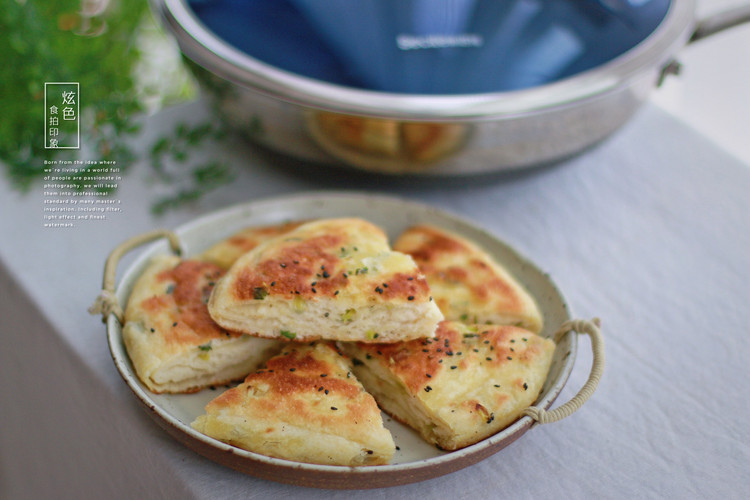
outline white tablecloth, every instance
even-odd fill
[[[602,317],[608,361],[599,390],[579,412],[560,422],[533,428],[518,441],[483,462],[447,476],[412,485],[353,493],[362,498],[744,498],[750,486],[750,340],[750,169],[656,107],[647,105],[624,129],[592,151],[557,166],[470,182],[415,183],[309,169],[241,143],[209,153],[236,166],[238,180],[194,205],[155,219],[148,211],[157,194],[146,167],[136,164],[119,185],[123,211],[103,223],[81,224],[72,230],[42,228],[42,186],[22,195],[0,180],[0,393],[0,495],[4,498],[288,498],[321,499],[351,498],[352,492],[308,489],[261,480],[221,467],[183,447],[153,422],[117,374],[108,353],[102,321],[86,312],[100,287],[103,260],[116,243],[153,227],[172,227],[217,208],[257,198],[308,190],[347,189],[386,193],[430,203],[474,221],[514,246],[552,276],[578,318]],[[199,103],[162,112],[148,120],[146,138],[207,113]],[[574,372],[558,401],[569,399],[584,382],[590,367],[589,342],[582,336]]]

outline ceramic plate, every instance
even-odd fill
[[[497,434],[466,448],[451,452],[441,451],[421,439],[416,433],[385,415],[384,421],[399,448],[390,465],[357,467],[313,465],[272,458],[237,448],[196,432],[189,424],[202,412],[206,403],[218,395],[223,387],[187,395],[153,394],[140,383],[130,362],[122,340],[120,323],[110,314],[107,324],[109,346],[116,366],[125,381],[159,424],[185,445],[212,460],[251,475],[280,482],[314,487],[362,489],[400,485],[440,476],[471,465],[497,452],[518,438],[533,425],[532,418],[523,417]],[[382,227],[393,241],[404,229],[416,224],[431,224],[458,233],[480,245],[522,283],[536,299],[544,317],[545,327],[541,335],[550,337],[562,323],[570,318],[564,299],[547,275],[496,237],[460,218],[431,206],[384,196],[335,192],[305,194],[250,202],[212,213],[175,229],[187,256],[196,254],[244,227],[303,219],[351,216],[363,218]],[[551,369],[536,405],[545,408],[550,406],[566,382],[574,363],[577,341],[575,334],[570,333],[558,343]],[[166,241],[147,246],[124,273],[117,289],[117,297],[124,308],[135,281],[155,254],[170,252]]]

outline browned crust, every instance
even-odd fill
[[[460,371],[474,364],[486,364],[491,367],[506,364],[515,359],[527,361],[539,355],[539,346],[527,344],[528,337],[534,334],[522,328],[508,325],[473,325],[465,327],[453,322],[443,321],[439,325],[434,339],[420,339],[393,344],[358,343],[357,346],[366,357],[378,358],[397,377],[402,380],[412,395],[421,394],[442,372],[454,370]],[[519,379],[515,384],[522,388],[524,381]]]
[[[501,302],[503,309],[511,311],[520,310],[523,306],[523,300],[513,286],[494,272],[492,263],[486,255],[473,245],[457,236],[430,226],[420,225],[408,229],[394,245],[394,249],[411,255],[431,286],[437,288],[443,285],[451,285],[459,283],[469,290],[475,304],[488,304],[493,300]],[[450,299],[435,292],[435,300],[442,312],[449,310],[448,303]],[[448,260],[454,264],[447,265]]]
[[[340,258],[331,250],[339,248],[344,240],[341,236],[331,234],[318,236],[296,244],[283,247],[278,255],[258,263],[255,267],[242,269],[235,282],[234,293],[237,300],[248,300],[256,297],[259,289],[270,295],[288,295],[296,294],[308,298],[315,294],[322,296],[333,296],[336,291],[346,286],[348,278],[344,270],[339,270]]]
[[[363,420],[379,411],[375,402],[364,390],[350,371],[342,372],[340,367],[324,359],[314,349],[314,344],[290,344],[280,354],[270,359],[265,367],[247,376],[241,385],[225,392],[209,403],[207,411],[212,408],[231,407],[252,404],[255,412],[269,416],[276,415],[293,415],[301,421],[315,422],[319,426],[351,425],[355,422]],[[329,356],[341,356],[331,343],[324,342],[325,348],[330,350]],[[319,396],[329,399],[335,406],[327,405],[315,399],[310,399],[311,394],[315,398]],[[263,397],[250,397],[254,389],[263,386]]]
[[[294,221],[277,224],[261,226],[253,226],[244,228],[225,239],[215,244],[197,257],[199,259],[211,262],[225,269],[227,269],[241,256],[268,240],[291,231],[308,221]]]
[[[312,300],[324,297],[333,298],[350,285],[353,279],[357,280],[356,286],[366,292],[372,298],[383,300],[422,301],[429,299],[430,293],[427,281],[421,273],[391,273],[378,280],[359,274],[358,270],[345,269],[339,252],[351,244],[345,225],[324,228],[328,232],[297,241],[293,240],[277,246],[278,250],[268,257],[239,271],[232,283],[232,293],[235,300],[242,301],[275,296],[289,299],[296,295],[306,300]],[[359,224],[364,224],[378,236],[385,238],[380,229],[362,221],[353,221]]]
[[[169,313],[169,320],[152,326],[159,329],[166,343],[185,344],[194,344],[217,338],[238,336],[242,333],[228,331],[217,324],[210,317],[207,306],[208,299],[217,281],[225,273],[222,269],[210,263],[186,259],[173,268],[159,273],[156,278],[157,282],[163,284],[165,293],[157,295],[153,295],[140,303],[140,307],[149,315],[155,317],[165,310]],[[166,324],[170,319],[172,324]]]

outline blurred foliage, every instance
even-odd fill
[[[196,201],[211,191],[234,180],[235,175],[226,163],[212,159],[204,162],[199,162],[190,170],[190,174],[186,175],[183,165],[193,154],[201,149],[201,145],[207,140],[223,140],[228,133],[222,126],[209,123],[198,124],[193,126],[178,122],[172,135],[159,138],[153,145],[150,151],[150,164],[157,181],[174,187],[174,192],[157,200],[151,207],[151,212],[155,215],[161,215],[166,212]]]
[[[137,131],[136,118],[142,108],[135,94],[131,70],[141,55],[134,47],[133,36],[147,9],[147,2],[120,0],[116,2],[89,0],[6,0],[0,10],[0,52],[2,59],[0,74],[3,118],[0,122],[0,158],[6,164],[11,181],[19,187],[26,188],[43,173],[43,161],[61,157],[70,159],[71,150],[44,149],[44,82],[80,82],[81,97],[81,141],[98,159],[115,161],[124,168],[133,160],[133,153],[127,144],[126,138]]]
[[[220,140],[224,132],[211,125],[179,125],[168,135],[156,139],[141,159],[131,145],[142,118],[163,106],[194,98],[197,92],[172,42],[156,25],[149,10],[147,0],[5,0],[0,11],[0,95],[0,158],[12,183],[24,191],[44,176],[44,160],[90,159],[114,161],[123,173],[136,160],[143,159],[149,164],[158,182],[170,185],[173,193],[154,202],[152,210],[156,215],[195,200],[233,178],[227,165],[214,160],[194,165],[188,161],[207,138]],[[79,82],[81,150],[45,149],[44,82]],[[77,177],[85,176],[91,166],[82,168]]]

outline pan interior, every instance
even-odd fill
[[[456,95],[517,90],[554,82],[597,67],[625,53],[647,38],[665,18],[670,7],[671,0],[284,0],[187,0],[190,7],[203,24],[219,38],[257,60],[298,75],[353,88],[395,93]]]

